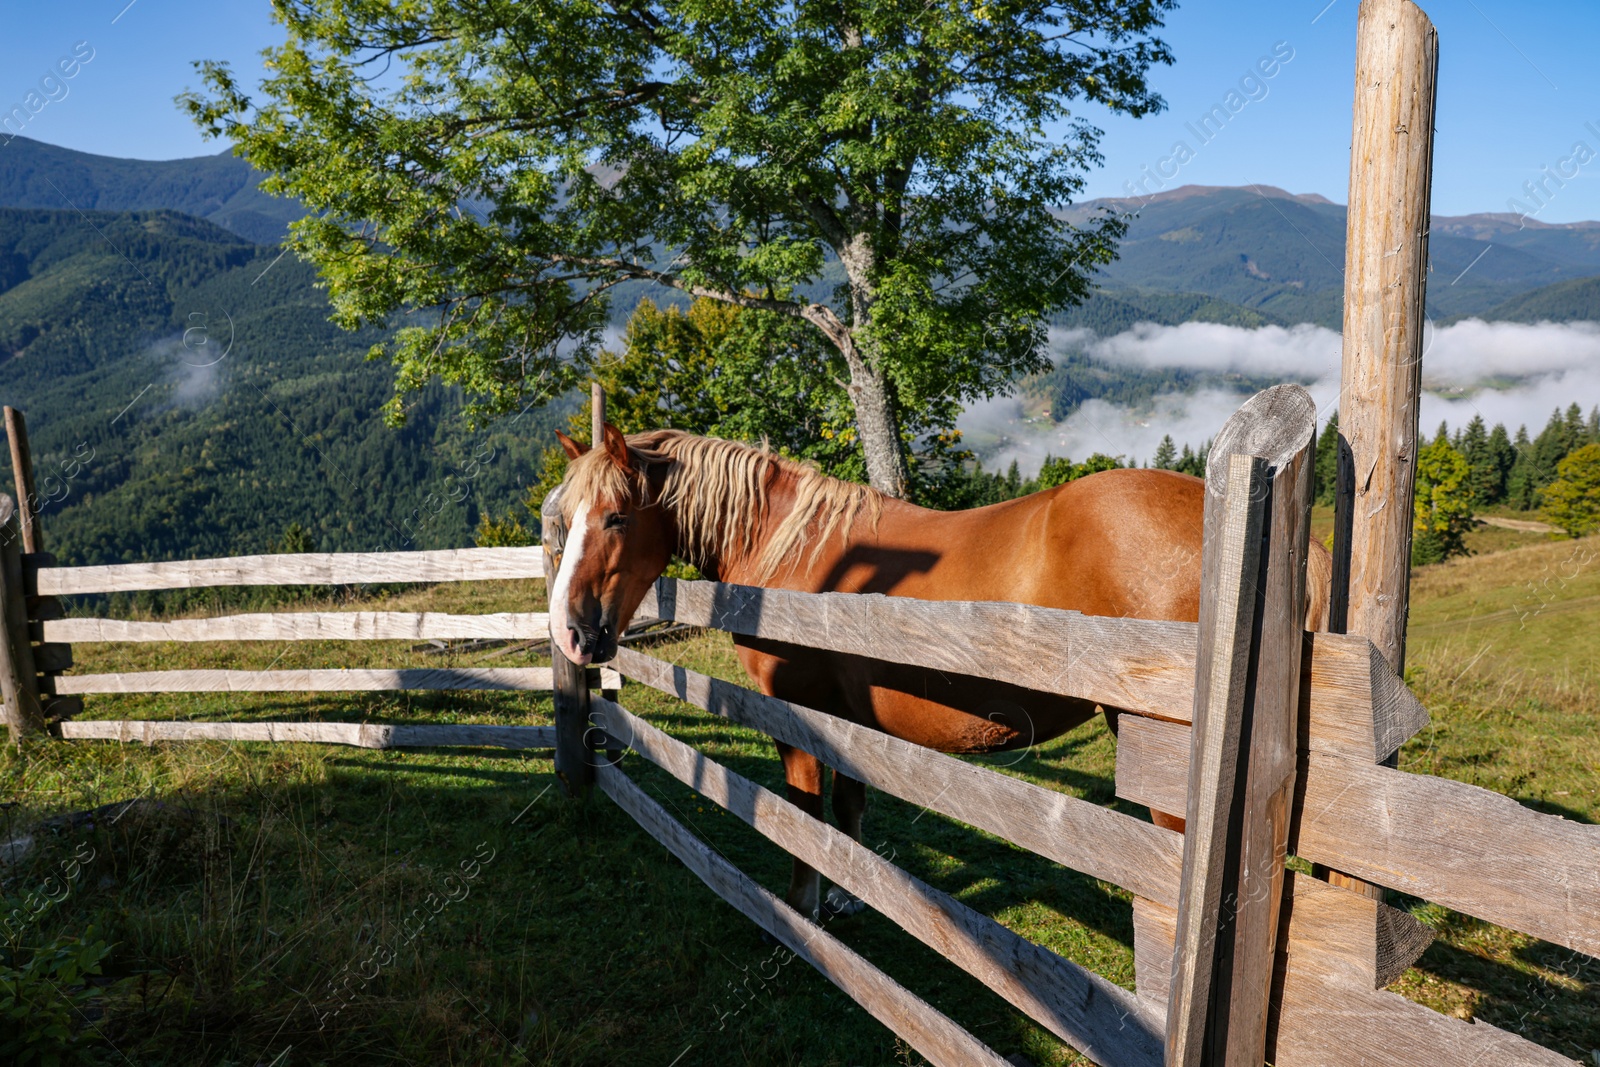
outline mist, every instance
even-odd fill
[[[1479,414],[1489,427],[1502,422],[1513,435],[1521,424],[1537,435],[1554,410],[1578,402],[1586,412],[1600,401],[1600,323],[1536,324],[1465,322],[1425,330],[1423,362],[1424,393],[1420,421],[1424,435],[1431,437],[1442,419],[1455,430]],[[1203,388],[1191,393],[1164,393],[1136,409],[1091,399],[1059,423],[1024,421],[1022,403],[1014,396],[973,404],[957,423],[978,450],[987,470],[1004,470],[1014,460],[1026,477],[1036,473],[1047,454],[1083,459],[1095,451],[1122,457],[1125,462],[1149,462],[1164,435],[1197,448],[1212,437],[1247,396],[1224,388]],[[1208,323],[1188,323],[1176,326],[1141,324],[1112,337],[1096,338],[1085,330],[1051,332],[1052,355],[1078,350],[1112,365],[1153,369],[1176,368],[1298,381],[1308,387],[1323,420],[1338,406],[1342,340],[1337,332],[1313,324],[1252,329]]]

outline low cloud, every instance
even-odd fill
[[[1503,422],[1512,433],[1523,424],[1535,435],[1555,410],[1576,401],[1586,410],[1600,402],[1600,323],[1530,324],[1466,322],[1426,331],[1421,426],[1430,437],[1442,419],[1456,429],[1479,414],[1489,426]],[[1094,452],[1121,455],[1125,461],[1148,462],[1163,436],[1198,447],[1215,434],[1246,397],[1222,388],[1204,388],[1191,393],[1162,394],[1136,408],[1091,399],[1060,423],[1026,420],[1019,399],[1002,398],[969,407],[959,424],[990,470],[1003,470],[1015,459],[1025,476],[1036,472],[1047,454],[1081,459]],[[1338,406],[1342,340],[1337,332],[1313,325],[1251,329],[1207,323],[1188,323],[1176,326],[1142,324],[1112,337],[1096,339],[1085,331],[1053,331],[1053,351],[1077,350],[1113,365],[1152,369],[1172,368],[1279,378],[1305,383],[1324,418]]]

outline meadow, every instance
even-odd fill
[[[0,850],[0,891],[5,898],[4,974],[35,1020],[60,1017],[65,1062],[234,1065],[369,1064],[911,1065],[924,1062],[816,973],[776,950],[601,795],[577,803],[562,798],[547,754],[477,749],[381,751],[314,745],[45,743],[0,756],[1,833],[33,844]],[[1494,788],[1540,810],[1591,823],[1600,819],[1600,740],[1593,726],[1600,689],[1600,541],[1554,541],[1544,534],[1482,528],[1474,556],[1416,571],[1408,679],[1430,708],[1433,722],[1401,751],[1401,767]],[[914,874],[1036,941],[1131,988],[1131,907],[1128,894],[940,816],[874,792],[864,842]],[[1436,930],[1435,945],[1391,988],[1436,1009],[1515,1031],[1576,1058],[1600,1048],[1600,962],[1417,900],[1393,898]],[[549,698],[530,693],[225,694],[89,697],[84,717],[413,722],[549,723]],[[832,922],[829,929],[1004,1054],[1045,1065],[1086,1062],[879,915]],[[77,645],[77,671],[187,667],[530,665],[548,660],[531,651],[422,655],[403,643]],[[1099,719],[1043,747],[982,762],[1047,787],[1145,815],[1113,797],[1113,742]],[[635,685],[621,702],[746,776],[781,791],[782,775],[770,740]],[[742,823],[634,756],[627,767],[664,804],[736,864],[779,892],[787,884],[788,858]],[[541,582],[448,585],[326,605],[337,608],[477,612],[543,609]],[[743,680],[725,634],[694,634],[654,646],[653,654],[726,678]],[[39,970],[49,953],[98,963],[98,974]]]

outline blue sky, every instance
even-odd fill
[[[1168,112],[1138,121],[1091,113],[1086,116],[1106,129],[1104,167],[1090,176],[1087,196],[1117,195],[1170,154],[1176,139],[1197,143],[1184,126],[1221,101],[1258,59],[1284,44],[1294,52],[1250,103],[1167,184],[1233,185],[1258,182],[1345,200],[1357,0],[1193,0],[1174,13],[1164,34],[1178,56],[1176,66],[1157,70],[1153,80],[1170,105]],[[1433,208],[1442,215],[1504,210],[1526,182],[1569,157],[1578,140],[1600,153],[1600,105],[1600,67],[1591,54],[1600,34],[1600,3],[1590,0],[1431,0],[1423,5],[1440,29],[1442,58]],[[190,61],[203,58],[230,60],[241,73],[259,71],[259,51],[281,37],[264,0],[66,0],[51,4],[7,4],[0,44],[0,108],[19,102],[78,41],[88,41],[95,55],[67,84],[68,93],[34,117],[25,134],[50,143],[106,155],[161,159],[210,154],[220,146],[202,140],[172,103],[173,95],[197,84]],[[1600,158],[1559,189],[1535,217],[1548,222],[1600,219]]]

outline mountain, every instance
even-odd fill
[[[263,175],[229,149],[216,155],[166,161],[147,161],[100,156],[57,147],[20,136],[9,139],[0,155],[0,207],[116,212],[169,209],[202,218],[256,243],[276,243],[286,235],[287,224],[305,214],[297,202],[269,196],[257,188]]]
[[[1492,321],[1505,321],[1522,323],[1587,321],[1600,322],[1600,276],[1559,283],[1529,291],[1504,302],[1476,317]]]
[[[1337,329],[1341,327],[1346,208],[1317,195],[1297,195],[1269,186],[1223,187],[1186,186],[1139,200],[1115,199],[1089,201],[1063,212],[1070,221],[1081,224],[1101,214],[1135,212],[1116,260],[1101,271],[1101,292],[1078,312],[1087,322],[1103,319],[1117,329],[1126,316],[1114,307],[1102,313],[1092,306],[1101,301],[1133,303],[1151,292],[1203,296],[1282,323],[1311,322]],[[1600,274],[1600,223],[1544,224],[1499,214],[1434,218],[1430,238],[1429,314],[1436,318],[1485,314],[1517,296],[1546,286]],[[1214,305],[1211,315],[1240,315]]]
[[[262,552],[293,522],[306,527],[322,551],[467,546],[482,511],[510,512],[536,477],[540,452],[573,407],[569,400],[474,433],[464,426],[459,395],[436,387],[417,398],[403,430],[385,427],[381,410],[392,394],[392,369],[362,359],[377,333],[348,334],[333,326],[311,269],[275,247],[253,244],[209,222],[171,211],[118,213],[0,209],[0,358],[0,401],[25,410],[49,548],[64,563],[87,564]]]

